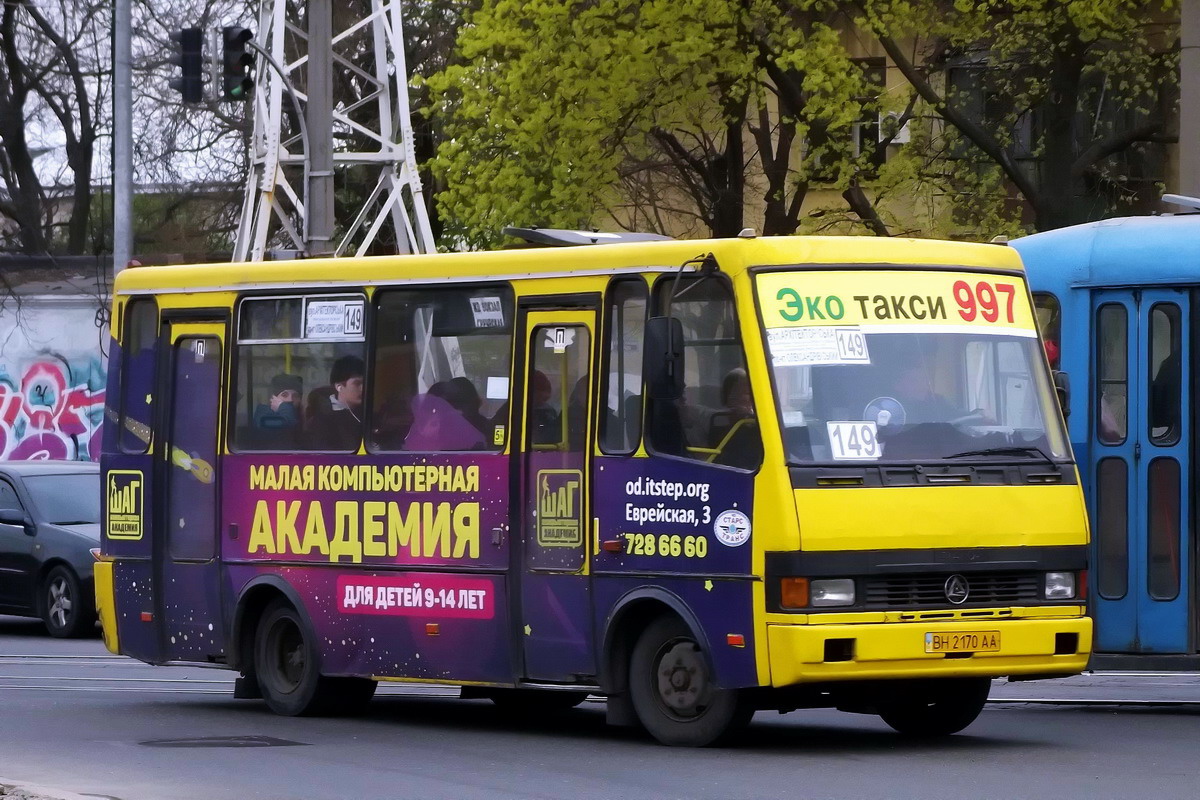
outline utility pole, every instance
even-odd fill
[[[309,63],[308,72],[308,97],[306,105],[307,128],[309,133],[308,145],[312,150],[306,161],[305,218],[304,249],[311,256],[333,255],[334,211],[334,176],[332,110],[333,106],[332,7],[331,0],[307,0],[307,10]]]
[[[113,147],[112,151],[113,265],[114,276],[122,270],[132,258],[133,246],[133,174],[131,48],[131,12],[132,0],[115,0],[113,38]]]
[[[261,50],[255,73],[251,167],[234,252],[234,261],[262,260],[272,246],[298,250],[304,255],[366,253],[386,225],[392,230],[399,253],[432,252],[435,248],[413,146],[400,0],[371,0],[367,16],[352,20],[350,6],[338,4],[335,22],[333,0],[261,0],[256,49]],[[348,210],[348,223],[337,237],[333,206],[335,178],[354,173],[374,185],[360,208]],[[364,89],[358,98],[332,103],[332,85],[343,74]],[[292,98],[304,106],[302,119],[291,105]],[[374,61],[373,65],[363,62],[364,53]],[[293,95],[285,105],[284,93]]]

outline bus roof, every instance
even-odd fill
[[[735,274],[750,267],[799,264],[910,265],[939,265],[1021,270],[1020,258],[1007,247],[958,242],[876,237],[793,236],[777,237],[653,241],[611,245],[504,250],[481,252],[312,259],[285,261],[139,267],[123,270],[115,280],[116,294],[226,291],[248,288],[295,288],[317,284],[327,287],[385,285],[412,282],[447,282],[597,275],[625,271],[674,271],[685,262],[713,253],[723,272]]]
[[[1032,235],[1011,241],[1011,246],[1018,251],[1028,270],[1030,283],[1035,289],[1076,287],[1200,283],[1200,215],[1188,214],[1172,216],[1125,217],[1078,225]]]

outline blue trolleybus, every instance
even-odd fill
[[[1094,666],[1197,668],[1200,664],[1200,608],[1197,601],[1197,557],[1200,552],[1195,526],[1197,478],[1192,459],[1200,429],[1192,399],[1197,380],[1196,339],[1200,322],[1200,213],[1106,220],[1033,235],[1012,242],[1025,263],[1051,368],[1067,373],[1074,390],[1068,397],[1068,426],[1085,489],[1092,525],[1090,600],[1096,621]]]

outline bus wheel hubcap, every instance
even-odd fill
[[[702,713],[708,705],[710,690],[706,665],[695,643],[685,640],[668,644],[659,660],[655,676],[660,700],[669,712],[679,717],[695,717]]]

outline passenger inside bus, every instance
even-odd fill
[[[486,436],[491,430],[491,421],[480,413],[482,400],[474,384],[469,378],[460,376],[444,382],[439,396],[443,397],[469,423],[482,435]]]
[[[270,395],[267,403],[259,404],[254,410],[253,421],[256,428],[273,430],[294,428],[299,425],[300,419],[299,408],[302,395],[302,379],[297,375],[282,373],[274,376],[270,383]]]
[[[529,399],[529,427],[532,433],[532,443],[537,444],[546,444],[560,442],[560,415],[550,403],[553,392],[553,388],[550,379],[541,370],[534,370],[530,376]]]
[[[749,378],[744,368],[738,367],[729,371],[722,380],[721,393],[721,408],[714,413],[709,421],[708,436],[708,447],[718,447],[739,421],[753,417],[754,413]]]
[[[361,427],[364,381],[364,362],[358,356],[348,355],[337,359],[332,366],[330,374],[331,393],[325,397],[315,397],[311,415],[312,425],[309,435],[315,449],[337,451],[357,450],[361,439]]]
[[[300,431],[300,403],[302,395],[302,378],[297,375],[281,373],[271,378],[268,401],[256,406],[252,415],[253,429],[244,440],[245,444],[256,449],[274,450],[291,449],[298,446],[297,435]]]
[[[567,430],[569,450],[573,452],[585,450],[587,427],[587,408],[588,376],[584,375],[578,379],[571,393],[567,410]]]
[[[414,398],[412,402],[413,422],[404,441],[404,449],[414,451],[457,451],[478,449],[483,446],[485,440],[481,431],[469,421],[459,409],[455,407],[447,397],[450,382],[439,382],[430,387],[429,391]]]

